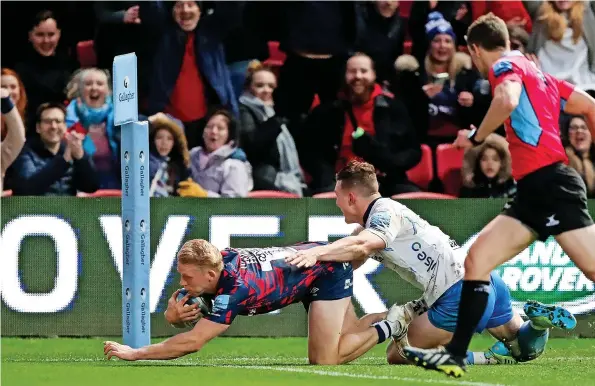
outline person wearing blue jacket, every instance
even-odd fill
[[[40,138],[33,138],[28,141],[12,166],[14,173],[13,195],[28,196],[54,195],[67,196],[74,196],[79,191],[90,193],[95,192],[99,187],[99,177],[91,158],[84,150],[83,141],[83,135],[77,132],[66,132],[65,115],[65,110],[62,105],[55,103],[45,103],[38,108],[36,129]]]

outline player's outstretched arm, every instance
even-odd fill
[[[383,249],[386,247],[385,241],[375,234],[368,231],[364,230],[354,236],[349,236],[324,246],[318,259],[320,261],[332,261],[339,262],[358,261],[363,260],[375,251]]]
[[[349,236],[336,241],[327,245],[300,251],[294,255],[290,256],[286,259],[287,262],[298,267],[311,267],[318,261],[347,262],[358,261],[364,261],[373,251],[384,249],[386,245],[385,241],[378,236],[371,232],[364,230],[354,236]]]
[[[172,359],[177,358],[198,351],[210,340],[226,331],[229,325],[216,323],[203,318],[195,326],[191,331],[178,334],[162,342],[137,349],[133,349],[128,346],[109,341],[104,343],[104,353],[109,360],[112,356],[129,361],[153,359],[153,360]]]
[[[593,138],[595,138],[595,99],[584,91],[574,87],[573,91],[570,95],[565,105],[564,110],[566,113],[574,115],[581,115],[585,117],[589,128]]]

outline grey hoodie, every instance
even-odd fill
[[[193,180],[202,186],[208,193],[208,197],[246,197],[253,187],[252,173],[252,169],[244,153],[241,149],[233,147],[231,144],[227,144],[210,154],[205,153],[204,149],[200,146],[193,148],[190,152],[191,173]],[[208,161],[202,159],[208,156]]]

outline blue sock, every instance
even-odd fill
[[[372,326],[376,328],[378,335],[378,343],[382,343],[392,335],[392,330],[388,321],[384,320],[381,321],[376,323],[372,325]]]
[[[542,329],[534,327],[531,321],[526,321],[520,328],[517,336],[518,348],[520,351],[520,356],[516,359],[520,362],[524,362],[532,360],[540,356],[544,352],[549,336],[549,329]],[[514,350],[512,350],[514,354]]]

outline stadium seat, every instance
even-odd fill
[[[429,192],[408,192],[410,193],[405,193],[394,195],[390,198],[395,199],[455,199],[458,197],[452,195],[439,193]]]
[[[81,192],[77,193],[77,197],[121,197],[122,193],[121,190],[115,189],[100,189],[93,193],[87,193]]]
[[[291,193],[287,192],[270,190],[262,190],[258,191],[253,191],[249,192],[248,197],[249,198],[299,198],[301,197],[296,194]]]
[[[77,57],[81,67],[83,68],[90,67],[94,67],[97,65],[97,61],[96,54],[94,48],[94,40],[88,40],[86,41],[82,41],[77,44]]]
[[[460,171],[463,162],[464,150],[458,149],[450,144],[439,144],[436,150],[436,155],[437,173],[438,177],[443,184],[445,193],[451,195],[458,195],[461,185],[461,180]]]
[[[316,198],[330,198],[335,199],[336,197],[336,195],[334,191],[332,192],[327,192],[315,194],[311,197]]]
[[[411,169],[407,171],[407,176],[410,181],[414,183],[422,189],[427,190],[430,183],[434,177],[433,167],[432,152],[431,148],[427,144],[422,144],[421,147],[422,152],[422,156],[420,162],[416,166]]]
[[[2,197],[8,197],[12,196],[12,190],[6,190],[2,192]]]

